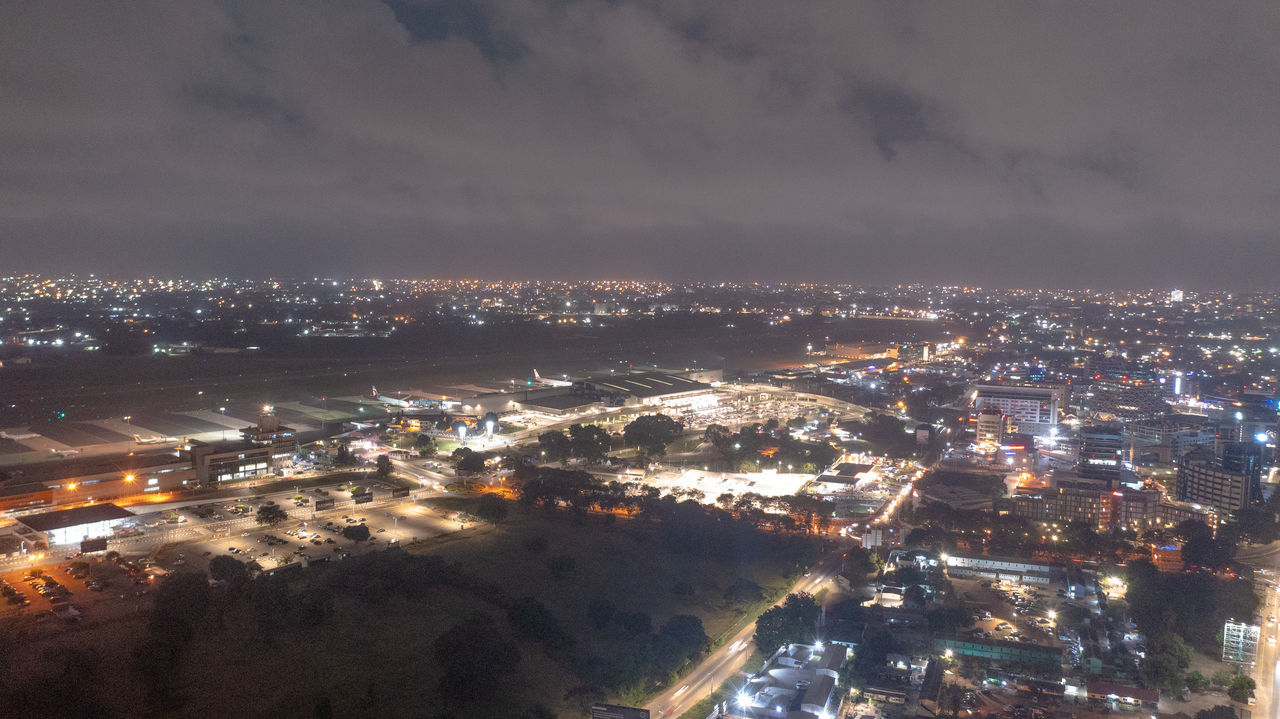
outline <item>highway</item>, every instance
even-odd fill
[[[671,687],[660,694],[645,706],[653,717],[678,717],[731,678],[742,675],[744,661],[752,652],[754,629],[754,616],[748,623],[703,660],[697,667],[681,678]],[[793,593],[800,592],[815,593],[834,577],[839,568],[844,549],[836,549],[831,552],[806,576],[799,579],[788,592]]]

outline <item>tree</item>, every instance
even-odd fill
[[[665,622],[659,633],[664,636],[674,639],[684,659],[694,660],[709,647],[709,641],[700,618],[692,615],[674,615]]]
[[[497,433],[500,425],[500,418],[495,412],[491,411],[484,414],[480,420],[478,426],[487,432]]]
[[[491,695],[494,690],[493,683],[510,674],[510,670],[521,660],[518,647],[502,635],[488,614],[478,613],[440,635],[433,644],[434,654],[443,670],[440,679],[440,689],[444,695],[469,700]]]
[[[256,522],[260,525],[272,526],[273,527],[288,519],[288,516],[284,509],[273,503],[268,503],[261,506],[256,515]]]
[[[414,445],[421,455],[434,455],[437,450],[436,440],[430,435],[423,433],[419,433],[415,440]]]
[[[562,431],[549,431],[539,435],[538,441],[542,456],[548,461],[555,462],[562,461],[568,458],[573,451],[572,442]]]
[[[1184,673],[1190,665],[1193,652],[1191,647],[1177,634],[1169,632],[1154,639],[1139,667],[1139,675],[1145,685],[1152,688],[1157,688],[1172,694],[1180,694],[1186,683]]]
[[[155,636],[169,638],[182,642],[189,640],[194,633],[196,626],[205,615],[210,604],[211,594],[207,578],[203,573],[181,572],[165,578],[157,589],[151,616],[151,630]]]
[[[564,650],[573,645],[574,640],[562,627],[547,607],[533,597],[526,596],[515,601],[508,611],[508,617],[517,631],[541,642],[551,650]]]
[[[508,513],[507,502],[499,495],[487,492],[480,497],[475,510],[477,516],[495,526],[506,518]]]
[[[1209,709],[1204,709],[1197,712],[1194,719],[1236,719],[1237,715],[1235,708],[1228,705],[1217,705]]]
[[[1210,685],[1210,679],[1206,677],[1200,672],[1194,670],[1187,673],[1185,677],[1186,686],[1191,691],[1201,693],[1207,690]]]
[[[1241,674],[1233,679],[1227,688],[1227,695],[1234,701],[1246,704],[1256,688],[1256,683],[1253,678],[1245,674]]]
[[[972,625],[974,621],[974,615],[968,610],[961,607],[954,606],[936,608],[927,612],[926,616],[930,631],[936,634],[954,634],[962,628]]]
[[[389,455],[383,454],[377,456],[376,463],[376,472],[378,476],[384,478],[389,476],[392,472],[392,465]]]
[[[335,466],[352,466],[358,464],[359,460],[351,453],[347,444],[341,443],[338,447],[334,461]]]
[[[756,621],[755,642],[758,649],[767,654],[788,643],[807,643],[814,639],[819,608],[813,597],[806,593],[795,593],[788,595],[782,604],[766,610]]]
[[[849,550],[843,559],[841,574],[849,578],[852,583],[856,585],[866,584],[866,576],[877,569],[872,553],[862,547],[854,547]]]
[[[576,456],[593,463],[598,462],[608,455],[611,445],[611,439],[609,433],[598,425],[590,425],[574,424],[569,427],[569,435],[572,453]]]
[[[655,414],[638,417],[626,426],[623,433],[624,441],[629,445],[637,447],[642,453],[649,457],[659,457],[665,454],[666,446],[675,440],[682,429],[682,424],[665,415]]]
[[[731,430],[723,425],[713,423],[708,425],[704,432],[704,442],[709,443],[723,451],[724,447],[732,436]]]
[[[233,584],[242,584],[248,581],[249,576],[247,567],[237,559],[229,555],[219,555],[212,558],[209,563],[209,574],[211,578]]]
[[[453,452],[453,457],[455,461],[455,469],[460,472],[467,472],[476,473],[483,472],[485,468],[485,455],[474,451],[467,447],[460,447]]]
[[[342,531],[343,537],[355,542],[367,541],[371,535],[367,526],[363,524],[347,525]]]
[[[764,596],[762,588],[756,582],[744,577],[739,577],[726,588],[724,594],[724,598],[729,601],[741,604],[760,600]]]

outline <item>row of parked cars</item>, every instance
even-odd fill
[[[30,603],[25,594],[14,587],[5,580],[0,579],[0,596],[4,597],[7,603],[20,606],[25,606]]]

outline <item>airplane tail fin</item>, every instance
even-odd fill
[[[377,390],[376,386],[371,386],[371,388],[372,396],[376,398],[377,397],[379,396],[378,390]]]
[[[533,375],[534,379],[538,380],[542,379],[538,371],[539,370],[533,369]]]

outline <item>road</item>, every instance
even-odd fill
[[[1262,617],[1256,663],[1252,671],[1257,686],[1255,690],[1256,704],[1252,709],[1256,718],[1274,719],[1280,716],[1280,702],[1276,702],[1280,695],[1280,655],[1277,648],[1277,623],[1266,620],[1280,613],[1280,595],[1274,587],[1274,581],[1259,581],[1258,586],[1263,588],[1258,614]]]
[[[745,659],[750,655],[754,632],[753,619],[708,656],[694,669],[679,680],[676,684],[653,699],[646,707],[654,717],[678,717],[694,705],[708,696],[725,682],[736,676],[741,676]],[[826,557],[806,576],[798,580],[789,592],[800,592],[815,593],[836,575],[844,549],[834,550]]]
[[[1250,708],[1254,717],[1261,719],[1280,719],[1280,634],[1280,624],[1266,621],[1268,617],[1280,616],[1280,577],[1280,542],[1267,545],[1245,547],[1239,551],[1236,558],[1251,565],[1257,569],[1256,583],[1261,595],[1258,613],[1262,618],[1256,664],[1251,673],[1257,685],[1255,691],[1256,705]]]

